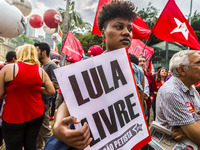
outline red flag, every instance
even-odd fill
[[[157,37],[162,40],[170,42],[177,42],[187,46],[193,49],[199,49],[200,51],[200,46],[198,40],[198,39],[195,33],[190,25],[179,9],[174,0],[169,0],[160,16],[154,26],[152,30],[152,33]]]
[[[154,49],[150,47],[146,46],[146,48],[145,45],[143,42],[138,39],[132,39],[132,42],[130,48],[128,50],[129,53],[133,54],[137,57],[140,55],[142,55],[146,57],[147,61],[147,65],[146,67],[148,68],[150,62],[149,62],[154,52]],[[145,48],[144,50],[144,46]]]
[[[154,69],[152,61],[151,62],[149,67],[149,71],[153,74],[155,74],[155,69]]]
[[[104,4],[109,2],[110,1],[112,0],[99,0],[99,2],[96,13],[93,27],[92,31],[92,35],[93,34],[101,35],[101,33],[98,28],[97,21],[98,12],[102,9],[102,7]]]
[[[84,56],[84,52],[81,44],[77,38],[76,38],[69,30],[67,35],[63,46],[61,52],[65,53],[66,55],[72,57],[75,61],[76,59],[76,62],[81,60],[82,56]]]
[[[137,19],[136,17],[135,21],[132,22],[133,29],[132,31],[133,35],[133,39],[149,39],[151,31],[150,27],[149,29],[148,27],[141,17],[137,16]]]
[[[132,22],[133,28],[133,32],[132,30],[133,35],[133,39],[149,39],[150,33],[151,33],[151,29],[149,29],[145,22],[138,16],[137,17],[135,20],[135,21]],[[92,35],[93,34],[101,35],[101,33],[99,29],[98,30],[97,19],[98,13],[102,8],[102,7],[104,4],[109,2],[110,1],[112,0],[99,0],[99,3],[97,9],[95,18],[93,27],[92,31]]]

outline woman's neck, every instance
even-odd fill
[[[165,82],[165,78],[167,77],[161,76],[161,82]]]

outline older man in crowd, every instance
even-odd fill
[[[194,87],[193,84],[200,81],[200,52],[192,50],[185,50],[179,52],[175,54],[170,61],[169,67],[171,72],[173,76],[159,89],[157,96],[156,111],[157,116],[156,117],[156,121],[167,128],[173,131],[175,133],[171,136],[176,140],[181,140],[185,137],[192,141],[198,145],[200,145],[200,97],[198,93]]]

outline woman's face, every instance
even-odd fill
[[[128,48],[130,47],[132,38],[132,25],[131,21],[125,20],[123,18],[119,18],[119,17],[109,21],[106,28],[102,29],[102,36],[105,40],[106,44],[106,49],[108,52],[111,51],[121,48],[125,47]]]
[[[168,73],[166,69],[161,69],[160,73],[160,77],[161,76],[167,77]]]

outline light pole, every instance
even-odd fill
[[[189,19],[189,23],[191,26],[191,22],[192,10],[192,6],[193,0],[191,0],[190,7],[190,11],[188,21]],[[188,46],[188,51],[190,49]]]
[[[192,6],[193,0],[191,0],[190,7],[189,20],[190,25],[191,25],[191,21],[192,11]]]

